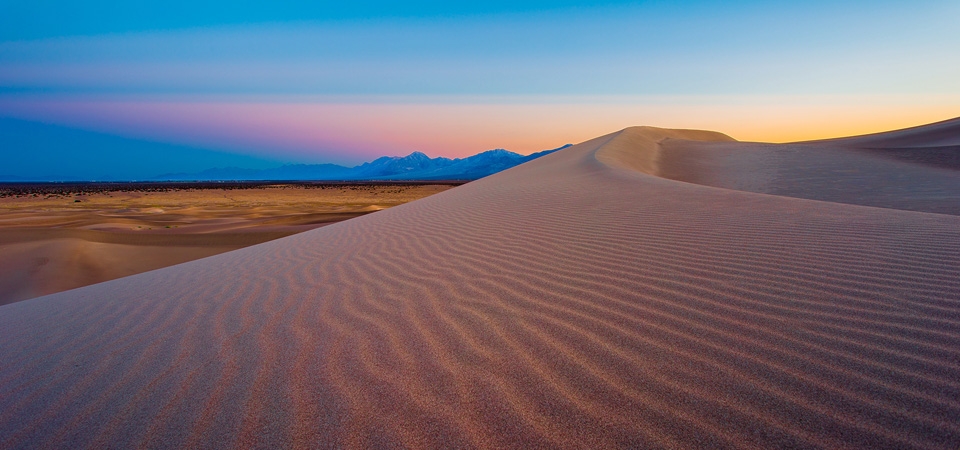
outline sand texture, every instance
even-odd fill
[[[741,145],[718,133],[632,128],[588,141],[487,178],[384,211],[193,262],[0,307],[0,447],[7,448],[690,448],[956,448],[960,440],[960,216],[863,205],[838,193],[819,195],[832,187],[817,179],[804,189],[802,178],[768,154],[764,160],[797,184],[792,195],[773,195],[764,188],[733,189],[665,178],[705,176],[707,165],[679,171],[670,149],[734,152]],[[728,161],[713,168],[723,180],[763,176]],[[855,166],[865,152],[850,142],[820,144],[848,154]],[[914,170],[940,174],[948,167],[891,159]],[[934,131],[931,146],[949,145]],[[909,139],[923,147],[922,128]],[[911,203],[894,193],[895,206]],[[864,173],[882,165],[859,165]]]
[[[215,187],[225,183],[203,183],[95,184],[72,186],[58,183],[33,187],[34,193],[25,192],[31,186],[0,185],[0,305],[110,280],[210,256],[283,237],[374,212],[449,189],[449,185],[331,184],[298,184],[232,183],[229,189]]]

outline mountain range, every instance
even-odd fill
[[[568,144],[556,149],[547,150],[525,156],[502,149],[489,150],[469,157],[453,159],[441,157],[432,158],[421,152],[415,152],[403,157],[381,157],[354,167],[349,167],[333,164],[295,164],[266,169],[216,168],[194,173],[173,173],[156,176],[153,181],[191,181],[256,180],[284,181],[295,180],[334,180],[339,181],[364,180],[475,180],[571,146]]]

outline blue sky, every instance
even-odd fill
[[[82,2],[55,0],[5,0],[4,15],[0,16],[0,40],[24,40],[62,36],[93,35],[149,30],[165,30],[226,25],[315,21],[335,21],[393,18],[424,18],[440,20],[453,17],[510,13],[525,13],[563,9],[587,9],[617,5],[655,4],[657,2],[626,2],[618,1],[598,2],[573,0],[561,1],[509,1],[491,0],[480,2],[420,1],[391,2],[387,1],[290,1],[286,0],[264,1],[208,1],[174,0],[152,2],[116,0],[89,0]]]
[[[117,137],[132,149],[110,172],[121,178],[149,166],[144,152],[156,143],[224,155],[222,160],[198,158],[218,167],[239,161],[358,163],[380,155],[424,151],[431,155],[464,156],[499,146],[526,154],[638,124],[717,129],[743,139],[783,141],[879,130],[960,116],[959,4],[955,2],[742,2],[732,5],[719,2],[436,2],[374,3],[223,2],[5,1],[0,16],[0,128],[21,129],[22,122]],[[81,140],[58,142],[48,136],[29,145],[27,137],[0,141],[1,152],[78,152],[94,159],[109,153]],[[25,164],[2,172],[30,173]],[[77,171],[77,177],[93,176],[91,171]],[[51,173],[70,169],[51,167]]]
[[[505,5],[462,6],[446,11],[439,4],[399,7],[308,8],[296,21],[276,22],[296,15],[292,5],[273,9],[221,4],[199,7],[182,17],[113,7],[112,2],[94,2],[63,28],[50,27],[47,33],[75,29],[84,35],[52,35],[0,45],[0,79],[6,92],[34,92],[209,95],[216,94],[265,95],[607,95],[814,94],[875,92],[896,93],[934,93],[956,88],[957,60],[948,53],[958,41],[956,7],[916,4],[908,9],[885,3],[828,5],[812,3],[772,6],[764,4],[729,6],[708,2],[649,3],[540,10],[543,4]],[[38,11],[4,32],[25,40],[45,28],[25,25],[47,15]]]

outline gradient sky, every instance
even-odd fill
[[[655,2],[402,2],[246,2],[174,1],[170,2],[6,0],[0,5],[0,153],[5,159],[0,178],[132,178],[218,166],[266,167],[288,162],[331,162],[352,165],[383,155],[402,155],[417,150],[433,156],[462,157],[495,147],[526,153],[579,142],[632,125],[713,129],[743,140],[790,141],[879,131],[960,117],[960,3],[954,1],[900,2],[739,2],[734,6],[717,1]]]

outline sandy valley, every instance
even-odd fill
[[[58,184],[0,185],[0,305],[151,270],[221,253],[349,219],[441,192],[453,186],[442,184],[310,184],[220,183]]]

